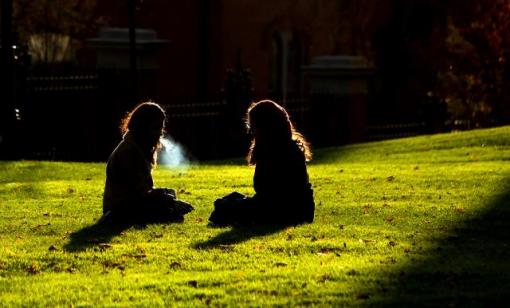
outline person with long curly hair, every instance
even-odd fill
[[[110,220],[118,222],[124,222],[143,223],[161,221],[182,220],[182,216],[194,209],[188,204],[176,199],[175,191],[171,189],[159,188],[154,188],[152,170],[157,161],[157,153],[160,146],[160,140],[164,134],[166,116],[164,111],[158,104],[151,102],[145,102],[138,105],[121,120],[120,130],[123,138],[109,157],[106,169],[106,180],[103,198],[103,220]]]
[[[312,158],[312,153],[308,142],[295,128],[286,110],[275,102],[268,100],[252,103],[247,112],[247,125],[252,137],[252,141],[247,157],[248,164],[256,167],[253,180],[255,195],[251,198],[235,192],[215,201],[215,209],[209,219],[213,224],[224,225],[254,223],[289,223],[293,224],[313,221],[315,207],[312,190],[307,171],[306,162]]]

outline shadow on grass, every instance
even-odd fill
[[[183,223],[183,219],[176,219],[172,220],[144,223],[114,223],[102,221],[100,220],[94,224],[85,227],[79,230],[74,232],[70,235],[70,239],[68,243],[64,245],[63,249],[68,252],[79,252],[84,251],[90,248],[96,247],[100,249],[104,249],[109,247],[109,242],[115,237],[119,235],[124,231],[133,227],[139,229],[144,229],[147,225],[154,224]]]
[[[260,237],[272,234],[285,230],[287,228],[296,225],[290,224],[273,224],[269,225],[238,226],[233,227],[229,230],[221,233],[206,241],[201,242],[193,244],[193,248],[198,249],[224,248],[226,246],[232,245],[236,244],[241,243],[255,237]]]
[[[99,221],[97,223],[85,227],[79,230],[74,232],[70,235],[70,239],[68,243],[64,245],[63,249],[68,252],[79,252],[84,251],[90,248],[97,247],[101,249],[106,248],[109,242],[115,237],[119,235],[124,231],[136,225],[133,224],[109,224]]]
[[[509,305],[510,301],[510,179],[505,184],[503,193],[496,196],[489,204],[484,212],[477,217],[460,223],[458,227],[453,229],[450,235],[438,242],[436,248],[427,259],[399,269],[399,273],[393,273],[394,277],[390,277],[389,284],[380,288],[367,291],[365,297],[370,298],[372,293],[379,293],[384,299],[385,305],[422,306],[480,306],[491,307]]]

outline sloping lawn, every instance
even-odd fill
[[[480,306],[505,305],[510,296],[510,126],[492,129],[420,137],[318,150],[314,162],[309,165],[309,173],[315,192],[316,216],[315,223],[286,228],[264,227],[237,229],[208,227],[207,220],[215,199],[234,190],[253,195],[251,186],[252,168],[238,164],[202,164],[183,169],[167,169],[159,166],[154,174],[156,185],[175,188],[180,198],[193,204],[196,210],[187,216],[184,223],[106,230],[93,226],[100,214],[105,164],[19,161],[15,162],[0,162],[0,306],[113,306],[178,306],[205,305],[218,306],[313,305],[324,306],[357,305]]]

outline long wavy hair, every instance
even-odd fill
[[[166,117],[165,112],[161,106],[153,102],[143,102],[134,107],[134,109],[127,113],[121,121],[120,126],[120,133],[124,136],[129,133],[140,148],[148,161],[153,165],[155,165],[157,160],[157,151],[161,146],[160,139],[164,132],[164,125]],[[161,123],[162,127],[161,135],[157,136],[150,130],[153,126],[154,123]]]
[[[296,130],[287,112],[284,108],[273,101],[269,100],[263,100],[261,101],[252,103],[248,109],[246,116],[246,121],[247,127],[253,136],[250,148],[247,156],[247,160],[250,165],[256,165],[258,159],[262,157],[267,157],[284,149],[294,141],[303,153],[307,162],[312,159],[312,152],[309,143],[302,134]]]

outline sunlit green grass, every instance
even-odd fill
[[[234,190],[251,195],[252,168],[237,164],[202,164],[175,170],[158,167],[154,174],[156,186],[176,188],[179,198],[192,203],[196,210],[187,216],[184,223],[135,227],[109,234],[88,234],[80,230],[92,225],[100,217],[105,164],[18,161],[0,163],[0,305],[46,306],[131,305],[153,306],[228,305],[390,305],[394,304],[443,305],[475,305],[498,302],[508,297],[510,289],[510,240],[508,195],[510,191],[510,127],[413,138],[318,150],[314,162],[309,165],[310,178],[315,190],[316,218],[314,223],[281,229],[261,228],[236,229],[207,227],[207,220],[215,199]]]

